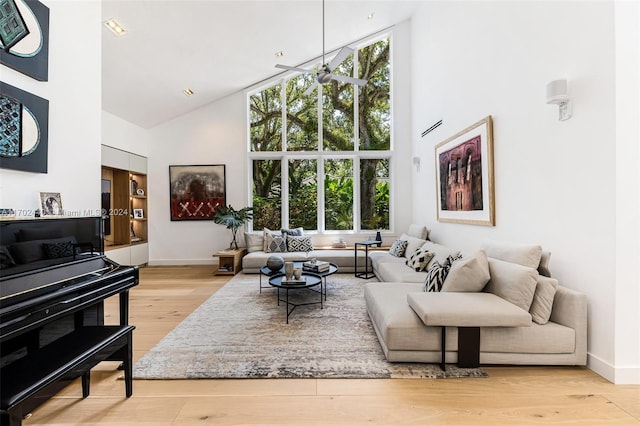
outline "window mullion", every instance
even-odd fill
[[[281,102],[282,108],[281,113],[282,129],[281,133],[282,141],[282,147],[283,151],[287,151],[287,107],[286,90],[286,86],[287,82],[283,78],[281,85]]]
[[[353,98],[354,130],[354,151],[359,152],[359,119],[358,115],[359,107],[359,86],[355,84],[353,86],[354,94]],[[353,53],[354,71],[353,77],[358,79],[358,56],[359,50],[355,49]]]
[[[319,156],[316,161],[317,161],[317,205],[318,205],[317,212],[318,212],[317,217],[318,222],[317,227],[318,232],[323,232],[325,229],[325,181],[324,156]]]
[[[282,178],[281,187],[281,218],[282,228],[289,228],[289,179],[288,173],[289,167],[289,159],[287,155],[283,155],[281,159],[281,174]]]

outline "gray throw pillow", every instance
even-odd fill
[[[245,232],[244,234],[246,246],[249,253],[254,252],[260,251],[264,251],[264,236],[263,232]]]
[[[537,323],[543,325],[547,323],[551,315],[554,299],[558,286],[558,280],[540,275],[538,279],[532,303],[529,311],[532,316],[532,320]]]
[[[440,291],[447,292],[481,292],[491,277],[489,273],[488,259],[484,251],[481,250],[469,257],[460,259],[453,262]]]
[[[536,269],[500,260],[489,258],[489,270],[491,278],[484,291],[492,293],[510,302],[528,312],[532,302],[536,287],[539,275]]]

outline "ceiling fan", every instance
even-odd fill
[[[331,72],[346,59],[354,50],[347,46],[343,47],[331,61],[330,63],[325,63],[325,9],[324,0],[322,0],[322,61],[323,65],[318,70],[308,70],[301,68],[278,64],[275,66],[277,68],[305,73],[311,73],[315,72],[317,79],[310,87],[305,90],[304,95],[308,95],[319,85],[323,85],[333,80],[365,86],[367,80],[335,74]]]

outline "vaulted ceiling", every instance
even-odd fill
[[[103,0],[102,13],[103,21],[114,18],[126,29],[126,34],[117,37],[104,26],[102,40],[102,93],[104,110],[141,127],[150,128],[248,87],[282,72],[274,67],[278,63],[297,66],[322,55],[322,0],[273,1],[263,0],[241,0],[229,1],[207,0],[192,1],[182,0]],[[410,18],[419,1],[327,0],[325,4],[325,27],[326,51],[330,52]],[[186,96],[182,91],[187,88],[193,90],[194,96]],[[282,57],[275,56],[278,51],[285,53]]]

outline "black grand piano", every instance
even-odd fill
[[[101,217],[77,217],[73,218],[1,220],[0,228],[0,425],[17,426],[34,409],[78,377],[82,378],[83,398],[89,395],[90,369],[102,361],[121,361],[125,374],[125,393],[128,398],[132,393],[132,327],[128,323],[128,291],[139,282],[138,267],[118,265],[104,256],[102,221]],[[119,325],[105,325],[103,300],[119,294]]]

